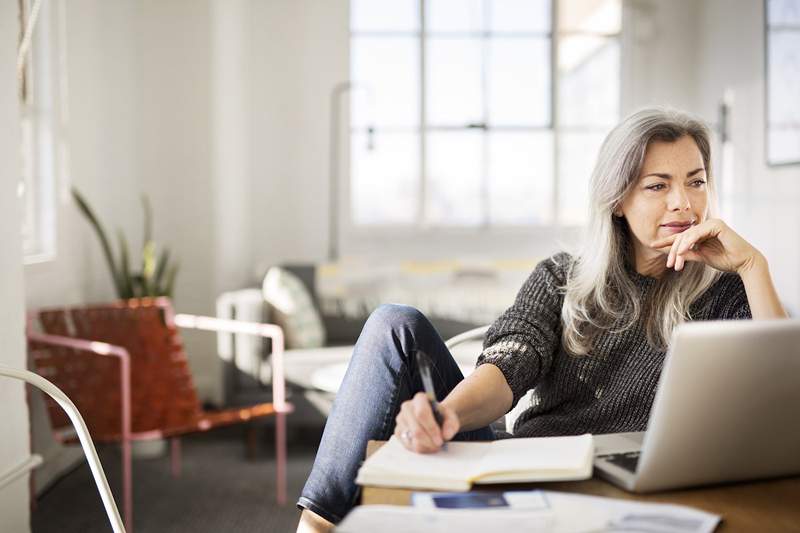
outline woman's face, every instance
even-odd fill
[[[637,181],[614,213],[625,218],[633,238],[637,271],[643,273],[664,271],[665,264],[658,268],[665,254],[658,250],[650,247],[650,243],[672,234],[681,232],[705,220],[707,215],[708,201],[707,177],[702,155],[692,137],[684,136],[674,142],[654,141],[648,145],[642,168]]]

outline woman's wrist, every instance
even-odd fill
[[[741,277],[747,296],[753,319],[785,318],[787,314],[780,301],[774,287],[766,257],[758,251],[752,260],[737,271]]]
[[[737,270],[737,273],[743,278],[751,276],[754,274],[761,275],[765,273],[769,274],[769,266],[766,258],[762,253],[754,249],[754,253],[746,260],[740,266]]]

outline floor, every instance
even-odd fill
[[[133,465],[134,507],[134,528],[137,533],[158,532],[290,532],[296,528],[299,513],[294,504],[311,467],[321,433],[318,429],[294,430],[290,436],[288,471],[288,504],[280,508],[275,501],[275,484],[274,435],[270,428],[261,428],[257,456],[251,460],[245,457],[244,432],[242,427],[224,429],[183,439],[183,469],[179,479],[170,475],[169,456],[152,459],[135,459]],[[84,463],[58,481],[39,497],[31,516],[32,533],[106,532],[111,530],[88,466]],[[120,455],[117,448],[110,446],[97,449],[116,499],[120,506]]]

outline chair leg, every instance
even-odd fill
[[[286,462],[287,458],[286,439],[286,414],[280,412],[276,414],[276,476],[277,498],[277,503],[282,506],[286,504],[286,494],[287,490],[286,483]]]
[[[257,457],[258,441],[258,426],[254,421],[250,421],[245,431],[245,439],[246,455],[247,459],[252,460]]]
[[[122,459],[123,481],[123,502],[125,526],[127,533],[133,533],[133,511],[132,488],[132,471],[131,444],[130,440],[124,439],[122,442]]]
[[[181,442],[179,437],[174,437],[170,439],[170,445],[171,471],[173,478],[177,478],[181,476],[182,462],[182,455]]]

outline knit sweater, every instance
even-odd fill
[[[490,363],[500,368],[513,393],[513,406],[531,388],[535,389],[532,404],[517,420],[514,430],[515,437],[611,433],[645,430],[666,353],[650,346],[646,337],[644,319],[640,319],[622,333],[605,332],[598,336],[589,355],[581,356],[569,355],[562,345],[561,310],[564,298],[562,289],[573,260],[567,253],[559,253],[539,263],[519,292],[513,305],[496,320],[487,332],[478,365]],[[689,308],[693,320],[732,319],[748,319],[751,315],[743,283],[737,274],[725,273]],[[658,280],[639,274],[629,267],[628,274],[640,290],[643,309]]]

